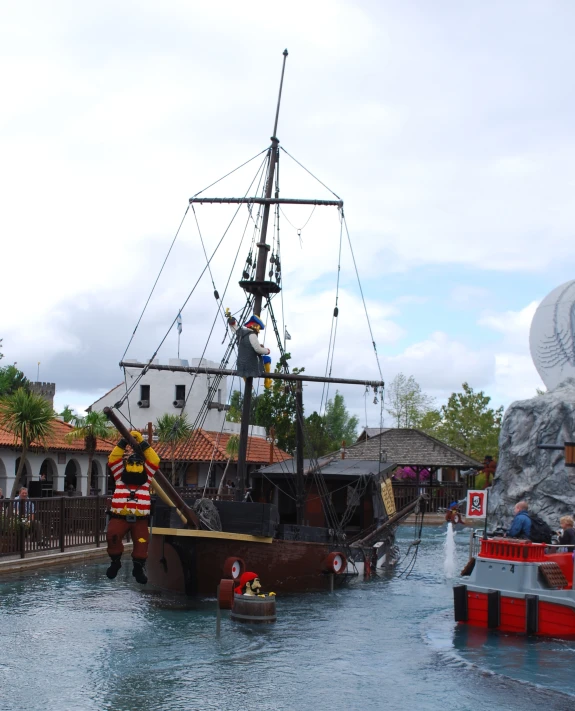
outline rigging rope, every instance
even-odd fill
[[[121,359],[123,361],[131,344],[153,294],[161,275],[182,227],[189,210],[189,205],[188,205],[183,216],[175,235],[171,243],[158,274],[138,320]]]

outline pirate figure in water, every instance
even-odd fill
[[[114,579],[121,567],[121,557],[124,550],[122,539],[129,530],[133,541],[133,575],[138,583],[143,584],[148,583],[144,568],[148,553],[149,526],[150,514],[150,483],[159,467],[160,459],[148,442],[144,441],[140,432],[134,431],[130,433],[138,442],[143,455],[134,452],[124,461],[123,456],[127,443],[125,439],[120,440],[109,456],[108,462],[115,481],[115,486],[107,532],[108,553],[111,559],[111,563],[106,572],[107,578]]]
[[[244,327],[240,327],[234,317],[228,313],[228,322],[230,326],[236,334],[238,345],[237,369],[238,375],[245,378],[262,376],[271,369],[271,358],[269,358],[270,349],[260,344],[258,337],[259,332],[264,329],[264,325],[260,318],[254,315],[247,321]],[[264,384],[266,388],[271,387],[271,379],[266,379]]]

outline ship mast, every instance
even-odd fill
[[[265,196],[266,201],[263,213],[260,240],[257,244],[258,249],[255,279],[255,284],[252,281],[254,297],[254,315],[261,316],[262,298],[277,290],[277,285],[265,281],[268,254],[270,247],[266,242],[272,194],[278,158],[279,142],[277,131],[284,75],[288,52],[286,48],[283,53],[283,61],[273,133],[271,139],[271,145],[268,152],[268,169]],[[251,409],[253,382],[253,378],[249,377],[245,379],[244,393],[238,455],[238,481],[239,485],[237,495],[240,500],[244,498],[247,476],[247,454]],[[275,199],[280,198],[276,189]]]

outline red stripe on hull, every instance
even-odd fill
[[[538,610],[538,636],[575,636],[575,610],[571,607],[539,600]],[[526,606],[525,599],[501,596],[500,625],[497,629],[504,632],[526,633]],[[467,624],[473,626],[487,628],[487,594],[468,590],[467,596],[468,608],[468,615]]]

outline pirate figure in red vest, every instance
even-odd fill
[[[259,317],[252,315],[243,327],[239,326],[234,316],[228,315],[228,323],[236,335],[238,344],[237,371],[239,376],[246,378],[249,377],[259,377],[270,371],[271,365],[271,360],[269,357],[270,349],[260,344],[258,338],[259,332],[265,328],[264,324]],[[266,379],[265,386],[267,387],[271,386],[271,379]]]
[[[115,486],[107,531],[108,553],[111,559],[111,563],[106,572],[107,578],[114,579],[121,567],[121,557],[124,550],[122,539],[129,530],[133,541],[133,550],[132,554],[133,566],[132,574],[138,583],[143,584],[147,583],[145,568],[148,552],[150,509],[150,483],[159,467],[160,459],[148,442],[144,441],[141,433],[132,430],[131,434],[140,445],[141,454],[136,452],[124,460],[124,454],[127,444],[126,440],[121,439],[111,453],[108,462],[115,481]]]

